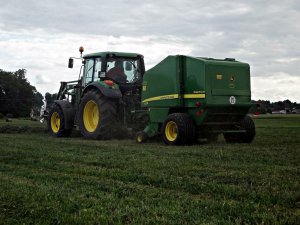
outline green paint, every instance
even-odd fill
[[[225,60],[184,56],[175,55],[177,56],[168,56],[157,65],[146,72],[143,79],[142,96],[142,107],[148,107],[150,118],[150,124],[153,122],[162,124],[166,118],[168,114],[178,112],[187,113],[194,121],[198,126],[202,125],[206,125],[206,121],[215,121],[221,124],[222,120],[229,120],[234,123],[240,120],[248,111],[251,105],[250,74],[250,68],[248,64],[229,59]],[[200,103],[202,106],[195,106]],[[226,128],[221,126],[222,130]]]

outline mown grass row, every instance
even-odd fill
[[[56,139],[44,133],[38,134],[0,134],[0,223],[7,224],[298,224],[300,213],[299,173],[300,151],[300,117],[280,117],[276,119],[263,118],[255,120],[257,127],[257,137],[252,144],[226,144],[222,138],[215,144],[202,144],[185,147],[170,147],[160,143],[135,144],[134,140],[90,141],[79,138]]]
[[[29,119],[23,119],[13,118],[8,120],[4,119],[0,119],[0,133],[12,133],[10,134],[17,133],[40,133],[47,132],[46,123],[41,123],[38,121],[33,121]]]

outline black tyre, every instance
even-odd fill
[[[194,143],[196,138],[196,132],[195,125],[193,121],[187,114],[181,113],[173,113],[168,116],[165,121],[162,128],[162,133],[163,141],[168,145],[189,145]]]
[[[63,113],[61,109],[58,105],[55,104],[53,108],[50,111],[48,115],[48,122],[47,120],[48,130],[56,137],[66,137],[70,136],[72,130],[70,129],[65,129],[65,118]]]
[[[137,132],[136,135],[136,142],[140,144],[146,142],[148,138],[147,132],[146,134],[144,131],[139,131],[141,132]]]
[[[82,134],[85,138],[92,139],[109,139],[113,137],[113,135],[117,128],[117,106],[115,101],[102,95],[99,91],[95,90],[89,90],[83,97],[79,106],[79,127]]]
[[[246,115],[242,120],[240,123],[240,127],[245,130],[245,133],[224,133],[224,137],[227,143],[250,143],[252,142],[254,138],[256,133],[255,129],[255,125],[251,117],[250,117]]]
[[[242,134],[241,135],[241,141],[244,143],[250,143],[252,142],[254,138],[256,133],[255,126],[255,125],[251,117],[247,116],[245,116],[241,122],[241,126],[245,129],[246,132]]]

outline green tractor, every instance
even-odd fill
[[[80,48],[83,72],[82,77],[80,72],[79,80],[68,82],[61,82],[61,86],[55,103],[48,115],[48,128],[57,137],[69,136],[74,125],[78,126],[83,136],[90,139],[107,139],[115,137],[118,131],[136,133],[136,143],[143,143],[149,138],[161,136],[165,143],[169,145],[186,145],[194,143],[198,139],[213,141],[217,140],[219,134],[223,134],[226,142],[239,142],[250,143],[255,137],[255,127],[253,121],[247,114],[248,110],[252,106],[250,86],[250,68],[248,64],[229,58],[223,60],[208,58],[191,57],[179,55],[167,57],[157,65],[145,72],[143,56],[135,53],[103,52],[89,54],[82,57],[83,48]],[[69,68],[73,67],[74,58],[69,58]]]
[[[48,114],[48,128],[53,135],[57,137],[66,137],[70,135],[74,125],[78,126],[83,137],[90,139],[109,139],[123,127],[131,128],[137,130],[145,126],[146,115],[145,110],[141,110],[141,94],[142,80],[145,70],[143,56],[139,54],[131,53],[109,52],[103,52],[88,54],[82,57],[83,47],[80,48],[81,57],[76,59],[82,60],[82,64],[78,81],[62,82],[56,99],[53,106]],[[74,61],[74,57],[69,59],[69,68],[73,68]]]

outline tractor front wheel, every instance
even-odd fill
[[[65,118],[63,112],[59,106],[55,104],[55,105],[50,111],[48,117],[47,126],[48,124],[48,130],[56,137],[66,137],[70,136],[71,132],[71,129],[65,129]]]
[[[163,125],[162,129],[162,133],[163,141],[168,145],[189,145],[195,142],[196,136],[196,131],[194,122],[187,114],[181,113],[173,113],[168,116]]]
[[[80,104],[79,109],[79,127],[82,134],[85,138],[92,139],[108,139],[112,138],[117,122],[117,106],[115,101],[102,95],[98,90],[89,90],[83,97]]]
[[[136,143],[140,144],[146,142],[148,138],[147,132],[146,134],[144,131],[140,131],[136,133]]]

